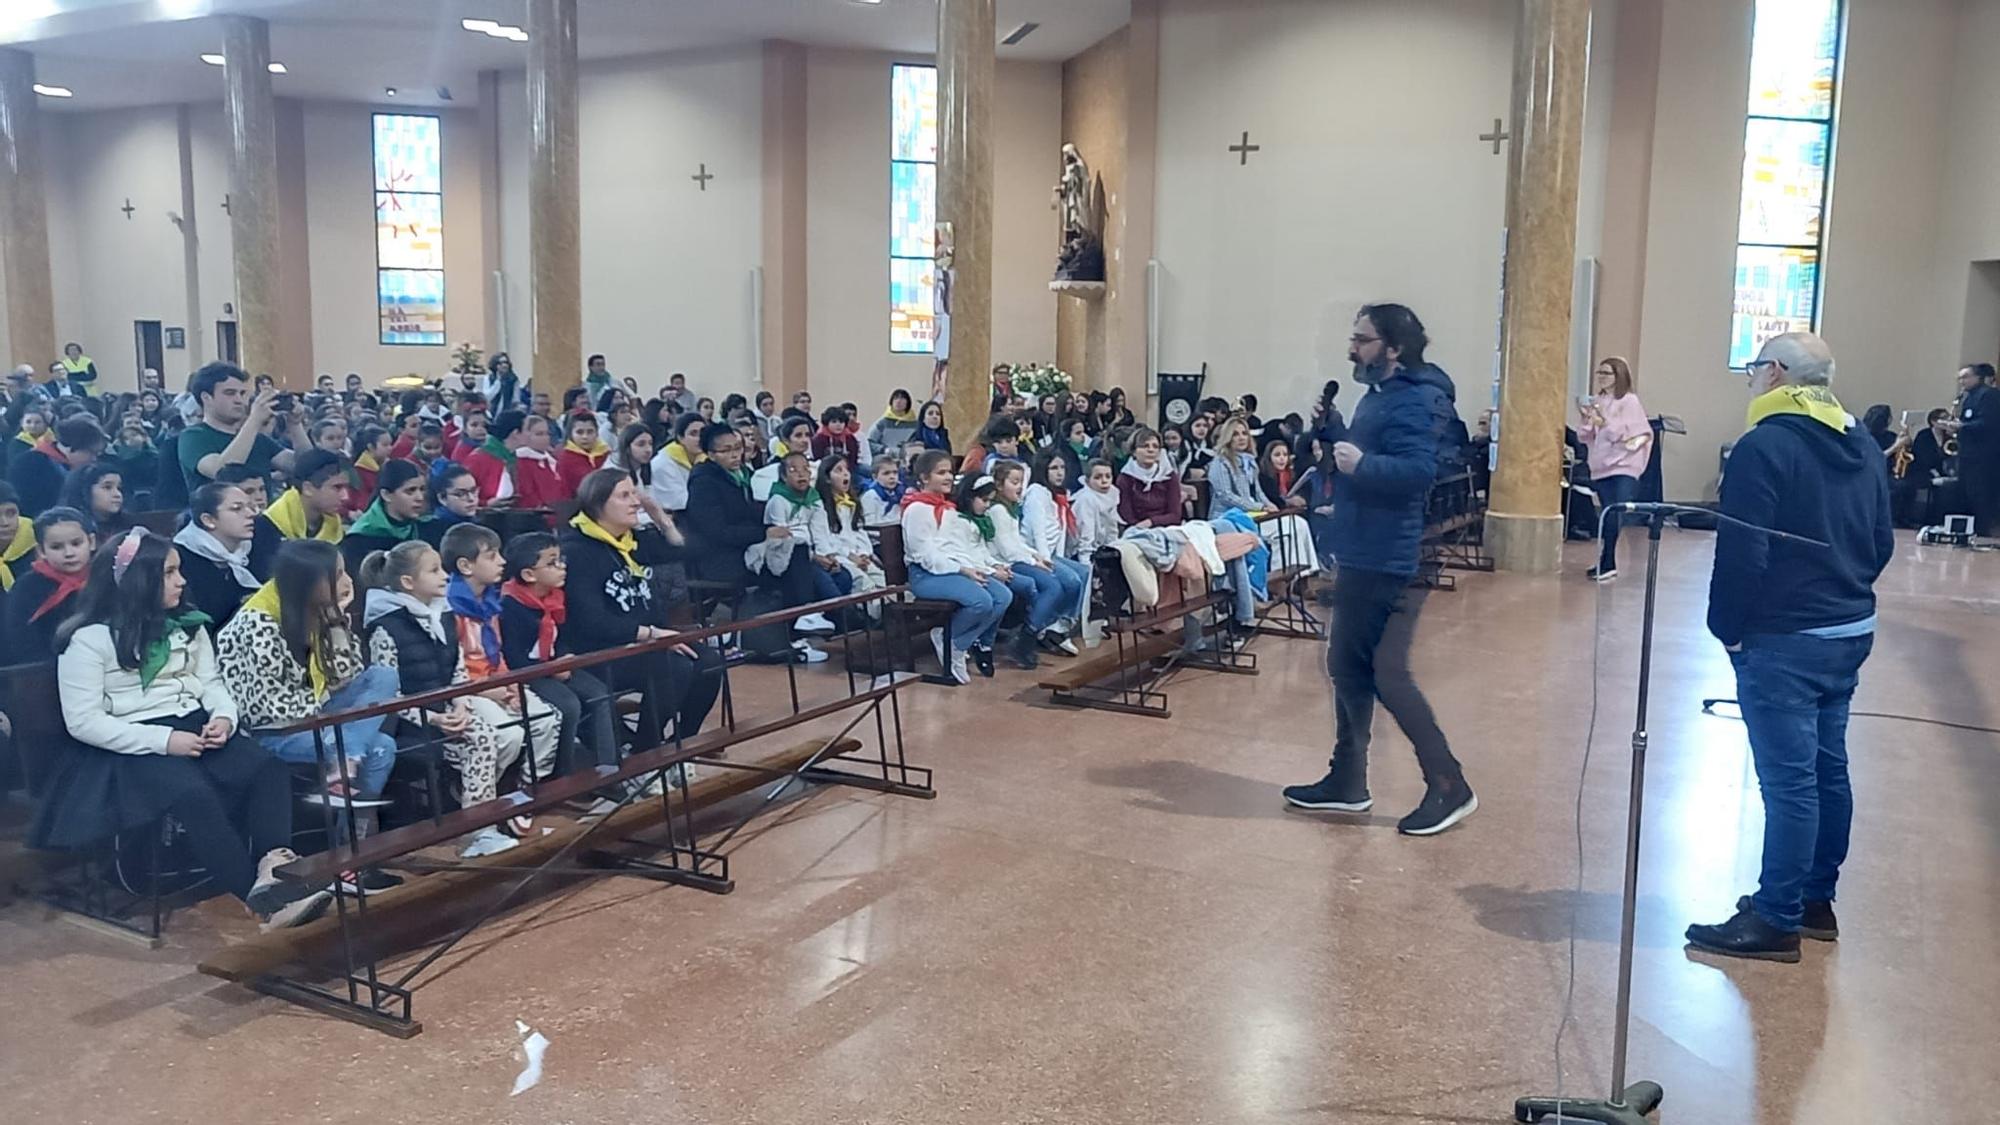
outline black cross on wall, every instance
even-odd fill
[[[701,191],[705,192],[708,181],[714,179],[714,175],[707,172],[705,162],[700,165],[699,174],[689,177],[698,183]]]
[[[1228,147],[1228,151],[1239,155],[1240,159],[1239,166],[1246,166],[1250,154],[1261,151],[1261,145],[1254,145],[1250,143],[1250,134],[1244,130],[1239,143]]]

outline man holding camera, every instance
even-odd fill
[[[250,381],[243,369],[218,361],[202,367],[190,377],[189,391],[201,411],[201,422],[190,426],[178,439],[178,458],[190,493],[215,479],[225,465],[240,464],[269,483],[271,471],[290,474],[292,453],[262,431],[274,417],[287,431],[293,448],[304,449],[310,445],[290,397],[265,390],[252,394]]]
[[[1760,885],[1724,924],[1691,926],[1685,933],[1691,948],[1727,956],[1796,963],[1802,936],[1832,942],[1839,932],[1832,905],[1839,871],[1847,853],[1852,809],[1845,736],[1850,702],[1874,639],[1876,606],[1873,586],[1895,548],[1886,465],[1875,439],[1844,410],[1829,389],[1835,361],[1825,342],[1811,333],[1789,333],[1769,340],[1748,368],[1753,393],[1747,433],[1733,446],[1721,486],[1721,513],[1728,518],[1718,529],[1707,626],[1728,651],[1766,812]],[[1765,527],[1814,542],[1776,538]]]

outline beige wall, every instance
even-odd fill
[[[888,280],[890,141],[889,67],[896,61],[929,62],[870,52],[812,49],[808,58],[807,256],[808,260],[808,382],[818,402],[852,400],[867,421],[878,416],[892,388],[907,388],[920,398],[928,391],[933,360],[929,355],[897,355],[889,351]],[[995,182],[992,352],[995,362],[1051,361],[1055,356],[1055,298],[1046,288],[1056,257],[1056,217],[1050,209],[1050,190],[1059,175],[1060,69],[1056,64],[999,64],[993,113]]]
[[[1062,141],[1076,145],[1101,183],[1108,212],[1104,237],[1108,279],[1116,282],[1128,224],[1124,222],[1128,182],[1128,60],[1131,30],[1125,27],[1062,65]],[[1096,302],[1064,296],[1058,303],[1057,364],[1072,374],[1074,387],[1104,389],[1124,384],[1130,394],[1140,389],[1112,364],[1112,336],[1131,329],[1128,308],[1138,311],[1137,330],[1144,334],[1143,261],[1138,268],[1139,287],[1114,285]],[[1142,171],[1151,178],[1150,164]]]

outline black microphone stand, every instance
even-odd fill
[[[1584,1121],[1618,1125],[1642,1125],[1664,1098],[1662,1086],[1648,1080],[1626,1085],[1626,1074],[1645,762],[1648,743],[1647,716],[1660,542],[1670,505],[1649,505],[1645,507],[1649,541],[1635,727],[1631,739],[1632,757],[1622,909],[1621,933],[1610,1098],[1598,1100],[1539,1097],[1522,1097],[1515,1102],[1516,1122],[1539,1122],[1553,1114],[1556,1121]]]

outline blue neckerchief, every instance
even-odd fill
[[[867,486],[868,490],[882,500],[886,508],[893,509],[900,505],[909,490],[907,482],[899,480],[898,484],[893,491],[886,490],[878,483],[872,483]]]
[[[948,437],[943,429],[920,426],[915,430],[915,439],[923,444],[927,450],[949,450],[949,445]]]
[[[460,618],[478,622],[481,645],[489,666],[497,667],[505,663],[496,624],[502,611],[502,599],[499,586],[488,587],[483,595],[475,596],[463,575],[453,575],[448,583],[446,598],[451,610]]]

